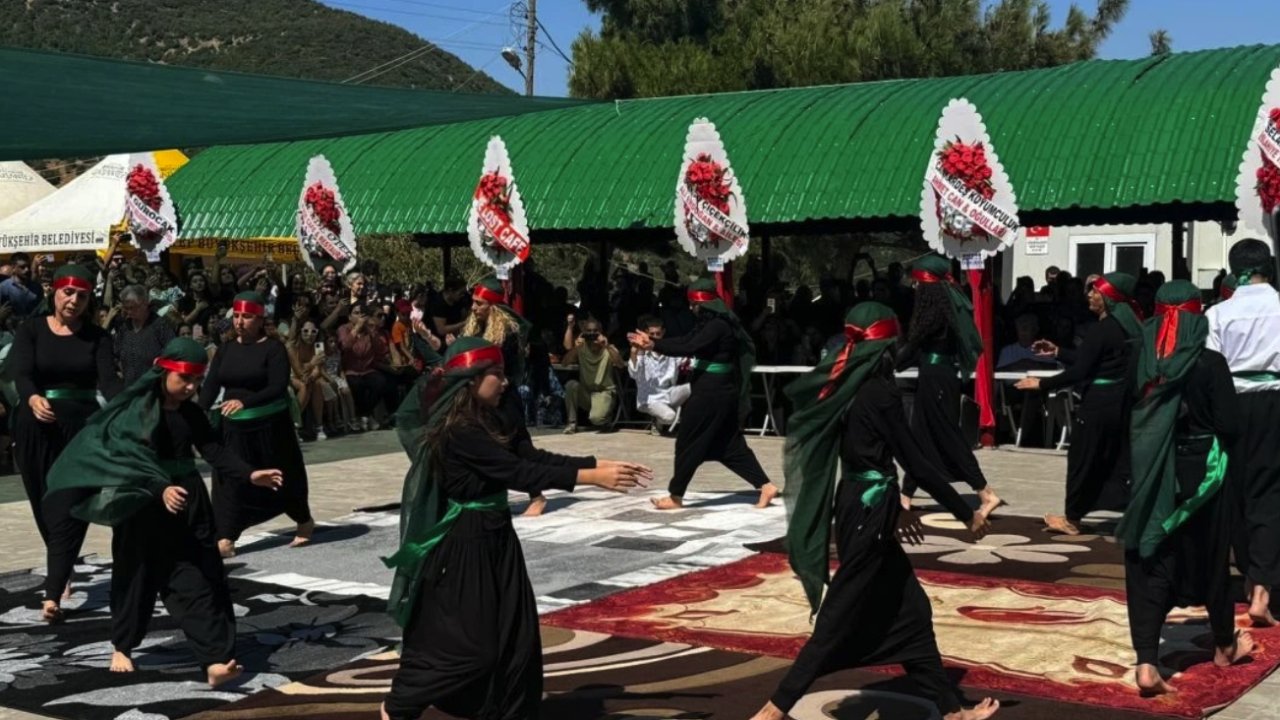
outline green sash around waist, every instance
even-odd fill
[[[1091,382],[1091,384],[1096,385],[1103,386],[1116,384],[1121,382],[1121,379],[1109,378],[1100,378],[1094,378]]]
[[[90,403],[97,403],[98,394],[96,390],[92,390],[80,388],[52,388],[44,391],[44,398],[51,400],[69,400]]]
[[[731,374],[734,370],[734,365],[727,363],[712,362],[699,359],[695,359],[693,364],[694,368],[707,373],[716,374]]]
[[[1268,371],[1239,371],[1231,373],[1233,377],[1254,382],[1273,382],[1280,381],[1280,373]]]
[[[406,543],[392,556],[383,560],[384,564],[390,568],[403,568],[415,573],[434,547],[442,541],[463,511],[506,511],[509,506],[506,491],[504,491],[475,500],[463,502],[449,500],[447,512],[427,533],[422,542]]]
[[[1194,496],[1182,502],[1161,525],[1167,536],[1183,524],[1198,510],[1213,497],[1223,484],[1225,478],[1228,462],[1227,454],[1223,451],[1217,438],[1215,436],[1206,459],[1206,472]]]
[[[244,408],[227,417],[228,420],[235,421],[246,421],[258,419],[289,410],[289,402],[287,396],[267,404],[251,408]]]
[[[929,365],[941,365],[952,366],[956,365],[956,360],[955,356],[951,354],[935,353],[924,353],[921,358],[921,363]]]
[[[863,506],[869,508],[877,506],[883,499],[891,482],[896,482],[896,478],[873,469],[859,471],[846,471],[843,475],[843,480],[861,482],[871,485],[861,494],[860,499]]]

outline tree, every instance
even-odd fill
[[[1164,29],[1159,29],[1148,34],[1151,47],[1151,56],[1166,55],[1172,53],[1172,38],[1168,31]]]
[[[984,11],[982,0],[584,0],[590,10],[603,14],[600,33],[584,32],[573,43],[574,65],[570,78],[571,95],[608,99],[734,91],[914,77],[942,76],[1047,67],[1091,58],[1128,8],[1128,0],[1099,0],[1093,16],[1072,4],[1061,27],[1050,28],[1050,9],[1044,0],[1001,0]]]

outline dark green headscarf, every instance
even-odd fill
[[[511,358],[518,365],[505,367],[508,378],[514,386],[523,382],[525,369],[524,349],[527,345],[531,330],[531,324],[521,316],[507,303],[504,283],[495,276],[488,276],[479,282],[473,290],[473,298],[483,299],[493,305],[493,309],[510,319],[518,329],[521,351]]]
[[[831,531],[836,471],[843,420],[861,385],[879,367],[885,352],[891,350],[899,334],[897,317],[889,307],[875,302],[863,302],[847,313],[844,344],[813,370],[794,381],[785,390],[797,410],[789,421],[784,453],[785,498],[788,517],[787,544],[791,567],[800,579],[814,614],[818,610],[825,585],[829,582],[828,548]]]
[[[1226,300],[1231,298],[1238,287],[1239,283],[1238,279],[1233,275],[1228,274],[1222,278],[1219,290],[1219,299]]]
[[[1221,478],[1201,486],[1200,491],[1180,507],[1175,504],[1178,485],[1175,470],[1175,427],[1188,377],[1203,351],[1208,331],[1207,319],[1202,315],[1200,290],[1192,283],[1181,279],[1164,283],[1156,294],[1157,314],[1143,326],[1143,344],[1139,355],[1136,386],[1140,395],[1131,414],[1133,481],[1129,505],[1116,533],[1127,549],[1137,549],[1144,558],[1152,556],[1162,541],[1217,491]],[[1225,455],[1210,461],[1220,461],[1225,471]]]
[[[171,482],[172,474],[152,446],[152,437],[162,417],[163,379],[171,368],[183,373],[203,375],[208,362],[206,350],[191,338],[176,338],[167,344],[155,365],[92,417],[81,431],[72,439],[53,466],[48,477],[48,494],[69,489],[97,489],[96,493],[75,506],[70,514],[89,523],[114,526],[127,520],[148,503],[157,501]]]
[[[1142,336],[1142,311],[1135,300],[1136,280],[1133,276],[1122,272],[1111,272],[1103,275],[1094,281],[1093,286],[1102,296],[1108,314],[1117,320],[1130,340],[1136,339]]]
[[[400,526],[400,547],[396,553],[382,562],[395,571],[387,610],[402,627],[406,625],[415,605],[426,552],[420,548],[430,532],[445,515],[447,502],[437,480],[436,449],[426,443],[427,434],[443,421],[457,394],[467,388],[471,380],[481,375],[494,365],[502,363],[501,349],[481,337],[461,337],[447,349],[443,365],[424,375],[419,379],[396,413],[396,429],[400,442],[412,461],[402,491]]]
[[[957,350],[957,360],[961,370],[968,373],[973,371],[984,348],[982,339],[975,323],[972,301],[959,286],[951,275],[951,262],[941,255],[931,254],[919,258],[911,265],[911,277],[919,283],[940,283],[947,289],[947,296],[951,306],[951,326],[956,336]]]
[[[58,268],[52,277],[51,286],[55,292],[64,285],[73,285],[92,294],[96,288],[96,274],[81,264],[75,263],[67,263]],[[44,295],[33,314],[37,316],[47,316],[53,313],[54,306],[50,295]]]
[[[232,307],[233,312],[238,313],[247,313],[265,316],[267,302],[263,295],[255,291],[243,291],[234,296]]]
[[[754,342],[735,313],[730,310],[719,296],[716,281],[704,278],[694,282],[690,287],[688,293],[691,306],[698,305],[701,312],[707,312],[727,320],[733,330],[737,346],[737,361],[740,378],[740,415],[744,417],[750,412],[751,402],[751,381],[756,362],[756,350]],[[705,299],[709,293],[714,299]]]

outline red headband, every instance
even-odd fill
[[[155,366],[174,372],[181,374],[192,375],[204,375],[208,366],[205,364],[189,362],[164,358],[159,358],[154,361]]]
[[[1160,303],[1156,304],[1156,313],[1162,316],[1156,339],[1156,348],[1157,358],[1162,359],[1170,357],[1176,349],[1180,312],[1188,312],[1198,314],[1202,313],[1202,304],[1200,299],[1193,298],[1180,304],[1174,305]]]
[[[72,287],[77,290],[88,292],[92,292],[94,288],[93,284],[81,278],[68,275],[57,279],[52,282],[52,288],[56,290],[65,287]]]
[[[468,369],[483,364],[490,364],[503,365],[503,358],[501,348],[497,346],[487,346],[459,353],[445,363],[445,370]]]
[[[712,291],[694,290],[689,290],[687,294],[688,301],[691,303],[702,303],[711,302],[720,299],[718,294]]]
[[[1093,286],[1101,295],[1115,303],[1123,303],[1131,307],[1131,308],[1140,321],[1144,318],[1144,314],[1137,302],[1124,294],[1113,285],[1104,276],[1100,276],[1094,281]]]
[[[232,307],[233,313],[240,314],[250,314],[260,316],[265,316],[265,309],[263,305],[247,300],[234,300]]]
[[[1225,283],[1220,286],[1219,295],[1221,299],[1226,300],[1231,298],[1234,293],[1234,289],[1228,286]]]
[[[846,341],[830,371],[827,383],[819,393],[818,400],[824,400],[836,390],[837,382],[844,371],[849,359],[859,342],[885,340],[897,337],[899,333],[899,324],[896,317],[887,317],[874,322],[865,329],[851,324],[846,324],[844,330]]]
[[[506,300],[505,296],[482,285],[476,285],[473,291],[473,297],[482,300],[491,304],[505,304]]]
[[[949,273],[940,276],[929,271],[920,269],[913,269],[910,273],[911,277],[915,280],[922,283],[935,283],[942,282],[953,283],[954,281]]]

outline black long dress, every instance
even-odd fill
[[[518,387],[524,380],[524,349],[519,332],[511,332],[504,338],[501,348],[505,367],[508,373],[507,378],[508,383],[502,395],[498,409],[505,433],[513,436],[515,446],[520,447],[533,442],[525,421],[523,401],[519,393]],[[541,491],[529,493],[531,501],[541,497]]]
[[[488,719],[537,718],[542,694],[542,660],[536,603],[519,542],[508,510],[496,511],[463,511],[442,541],[426,557],[419,597],[405,630],[400,667],[386,701],[387,712],[394,720],[415,720],[431,705],[454,716]],[[440,447],[442,466],[436,477],[446,498],[460,502],[473,501],[509,490],[538,493],[551,489],[573,490],[578,469],[596,466],[594,458],[567,457],[539,450],[527,443],[502,445],[481,428],[457,427]]]
[[[841,479],[835,498],[835,532],[840,564],[830,584],[810,638],[771,699],[778,708],[788,712],[819,677],[843,669],[870,665],[901,664],[927,698],[936,703],[942,714],[960,710],[960,702],[944,672],[933,629],[931,606],[894,531],[901,509],[897,482],[890,482],[886,494],[870,508],[864,506],[860,497],[868,486],[859,479]],[[901,394],[888,372],[868,379],[857,394],[847,414],[840,452],[844,478],[856,472],[873,470],[895,478],[895,458],[931,496],[961,520],[969,522],[974,513],[949,483],[951,479],[943,470],[932,465],[905,418]]]
[[[201,667],[230,661],[234,655],[236,625],[223,564],[219,551],[212,501],[199,472],[195,470],[193,448],[224,478],[247,484],[253,469],[220,443],[204,412],[195,403],[185,402],[174,410],[167,410],[151,441],[163,464],[175,466],[171,483],[186,490],[186,507],[177,514],[170,513],[159,499],[113,529],[111,602],[113,646],[120,652],[131,653],[145,639],[157,596],[180,625]]]
[[[1122,327],[1117,320],[1109,316],[1091,326],[1078,352],[1060,349],[1059,357],[1069,365],[1065,371],[1056,376],[1040,380],[1040,390],[1047,392],[1083,385],[1082,400],[1075,409],[1070,445],[1068,449],[1065,516],[1072,524],[1078,524],[1086,514],[1098,509],[1122,510],[1127,502],[1127,485],[1130,477],[1128,452],[1130,393],[1136,355]]]
[[[47,550],[46,600],[58,600],[70,578],[89,524],[71,517],[70,510],[81,498],[79,493],[65,492],[46,498],[48,472],[62,451],[99,407],[94,393],[99,391],[110,400],[121,386],[114,370],[111,339],[101,328],[85,322],[73,335],[59,336],[50,329],[46,318],[37,316],[24,323],[17,332],[11,357],[15,385],[20,400],[14,418],[13,435],[15,459],[20,471],[36,524]],[[57,418],[46,424],[37,420],[28,402],[32,395],[45,396]],[[49,398],[50,391],[77,391],[83,398]]]
[[[758,489],[771,481],[748,446],[741,432],[739,417],[739,380],[737,342],[730,322],[709,312],[701,312],[694,332],[677,338],[664,338],[654,342],[654,351],[662,355],[694,358],[701,362],[733,365],[729,373],[716,373],[695,367],[691,384],[691,395],[683,407],[675,445],[674,473],[669,488],[671,497],[682,498],[697,469],[705,462],[717,461]]]
[[[307,472],[288,407],[282,411],[250,420],[220,419],[222,444],[252,467],[280,469],[283,473],[283,486],[275,491],[225,477],[215,468],[213,479],[213,505],[219,539],[236,540],[245,529],[267,521],[283,513],[299,524],[310,521]],[[220,390],[225,390],[224,400],[240,400],[246,410],[287,399],[291,366],[284,345],[276,339],[266,338],[250,345],[234,341],[221,345],[211,363],[200,394],[200,405],[210,409]]]
[[[1175,607],[1206,606],[1216,648],[1231,646],[1235,635],[1234,608],[1229,589],[1229,557],[1231,529],[1232,480],[1229,474],[1215,495],[1159,546],[1154,556],[1143,561],[1136,550],[1126,551],[1125,560],[1127,600],[1132,640],[1139,664],[1157,664],[1161,628],[1169,611]],[[1204,350],[1188,377],[1175,430],[1175,471],[1178,483],[1177,502],[1193,497],[1206,474],[1206,460],[1216,436],[1224,451],[1234,443],[1243,428],[1231,374],[1224,357],[1215,351]]]
[[[917,323],[912,326],[909,341],[903,344],[899,354],[899,366],[914,362],[918,364],[918,380],[910,423],[912,431],[920,441],[920,447],[932,465],[941,468],[976,491],[986,489],[987,482],[971,446],[965,439],[960,426],[962,383],[957,362],[957,338],[945,313],[921,313]],[[903,493],[910,497],[914,495],[918,483],[909,471],[903,480]]]

